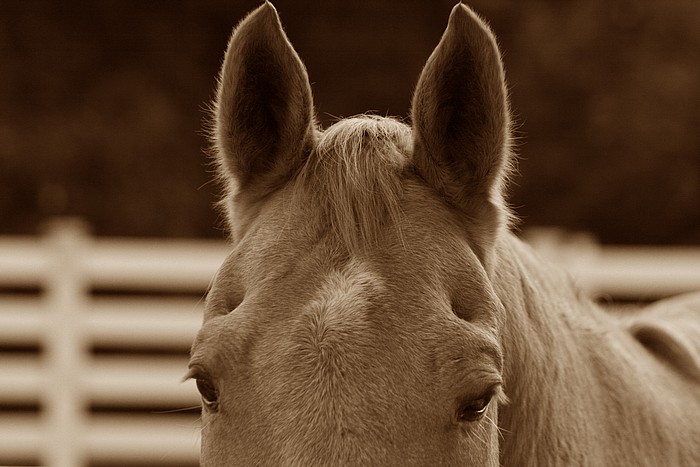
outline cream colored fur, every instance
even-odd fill
[[[215,113],[215,140],[232,234],[232,252],[217,274],[207,298],[204,321],[192,349],[190,376],[197,379],[208,402],[202,413],[202,465],[376,466],[579,466],[700,465],[700,299],[690,297],[660,304],[625,320],[607,314],[578,293],[567,278],[543,263],[509,231],[504,187],[510,165],[510,119],[503,69],[494,36],[481,20],[462,3],[454,7],[445,34],[423,70],[414,95],[411,127],[394,119],[366,115],[340,121],[324,131],[316,126],[306,71],[283,32],[274,7],[267,2],[236,26],[221,73]],[[482,417],[464,416],[481,400],[489,402]]]

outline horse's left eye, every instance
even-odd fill
[[[492,394],[488,394],[474,400],[469,401],[461,405],[457,414],[457,420],[465,422],[472,422],[480,420],[484,415],[492,398]]]
[[[218,408],[218,392],[216,388],[212,382],[208,379],[202,378],[196,378],[196,384],[197,388],[202,398],[202,402],[209,410],[214,411]]]

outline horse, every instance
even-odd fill
[[[222,202],[230,232],[231,250],[213,280],[205,301],[203,322],[192,347],[188,377],[194,379],[202,398],[201,465],[372,466],[583,466],[700,465],[700,295],[691,295],[662,302],[633,315],[618,316],[605,312],[580,292],[569,277],[541,259],[516,236],[505,193],[513,167],[512,123],[502,60],[493,33],[478,15],[460,2],[453,8],[444,34],[422,70],[412,98],[410,121],[367,114],[343,119],[323,129],[317,124],[307,70],[283,31],[276,9],[266,1],[234,27],[222,67],[213,112],[212,137],[224,191]]]

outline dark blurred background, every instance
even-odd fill
[[[64,215],[84,216],[98,235],[190,237],[222,237],[221,220],[212,205],[218,193],[204,149],[209,145],[201,129],[207,117],[206,107],[213,96],[215,79],[232,27],[259,1],[1,1],[0,6],[0,234],[34,234],[48,217]],[[493,26],[502,47],[518,126],[520,175],[513,180],[511,201],[523,221],[521,226],[556,225],[569,229],[590,231],[605,243],[700,244],[700,4],[697,0],[563,1],[476,0],[469,2]],[[381,114],[407,115],[413,86],[423,65],[441,35],[454,1],[375,0],[276,1],[288,35],[308,68],[320,120],[327,126],[337,118],[371,110]]]

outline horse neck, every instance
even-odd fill
[[[604,465],[612,463],[631,465],[636,461],[624,457],[619,446],[621,440],[642,445],[649,435],[668,436],[657,431],[668,428],[666,421],[657,418],[646,407],[654,398],[654,388],[647,388],[640,384],[640,374],[649,370],[635,362],[635,350],[638,346],[613,319],[588,300],[581,297],[565,275],[558,275],[542,265],[526,246],[510,234],[500,242],[494,284],[506,310],[503,334],[505,391],[511,402],[499,408],[499,425],[502,435],[502,465]]]

